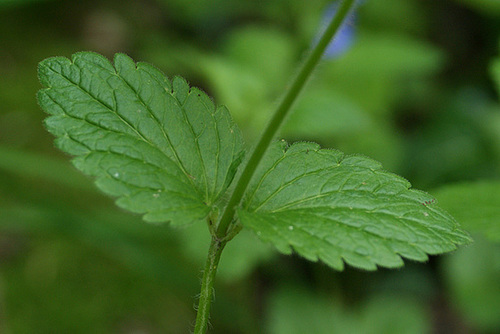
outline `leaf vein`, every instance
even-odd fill
[[[138,91],[122,76],[119,76],[122,80],[136,96],[141,104],[144,106],[162,133],[167,144],[170,147],[171,151],[180,167],[191,183],[194,189],[198,189],[190,176],[181,160],[177,151],[174,147],[172,143],[170,138],[161,123],[155,115],[151,108],[145,103],[142,97]],[[139,71],[136,67],[134,71]]]

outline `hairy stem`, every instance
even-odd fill
[[[262,135],[250,157],[241,175],[238,180],[227,206],[222,215],[216,233],[217,237],[221,239],[225,237],[232,222],[233,222],[236,208],[240,203],[249,183],[268,147],[286,118],[293,104],[324,53],[333,36],[337,33],[344,20],[355,5],[355,0],[344,0],[338,10],[335,16],[323,34],[320,40],[308,57],[294,80],[284,96]]]
[[[212,300],[214,293],[214,283],[219,261],[226,242],[222,241],[215,237],[212,237],[212,241],[209,250],[203,275],[200,295],[194,333],[197,334],[202,334],[206,333],[209,323],[210,309]]]

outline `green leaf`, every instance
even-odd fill
[[[480,233],[485,237],[493,241],[500,242],[500,181],[488,180],[473,182],[467,182],[444,186],[435,191],[435,195],[440,200],[440,205],[451,213],[466,229],[472,233]]]
[[[457,245],[471,241],[466,233],[460,230],[453,218],[434,204],[434,199],[424,192],[411,189],[409,182],[400,177],[382,170],[379,163],[361,156],[345,156],[340,151],[319,149],[318,144],[298,143],[287,147],[285,141],[271,148],[257,172],[249,191],[244,199],[243,208],[237,211],[243,225],[253,230],[260,238],[273,244],[281,253],[290,254],[293,248],[298,254],[312,261],[321,260],[335,269],[342,270],[344,266],[343,261],[355,267],[374,271],[377,265],[385,267],[398,267],[403,265],[402,257],[418,261],[427,261],[427,254],[437,254],[453,250]]]
[[[191,88],[183,78],[175,77],[171,82],[159,70],[145,63],[135,63],[126,55],[116,54],[113,65],[104,57],[94,53],[84,52],[73,55],[71,60],[61,57],[49,58],[39,64],[39,79],[46,88],[38,93],[39,104],[50,115],[45,122],[48,130],[56,136],[56,145],[62,150],[75,156],[72,163],[84,173],[96,177],[96,183],[101,190],[118,198],[116,203],[121,207],[136,213],[144,214],[144,219],[153,222],[170,221],[175,224],[189,223],[206,217],[229,186],[242,159],[242,143],[239,131],[232,121],[226,107],[216,107],[208,96],[198,88]]]

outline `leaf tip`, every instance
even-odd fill
[[[64,65],[69,65],[71,61],[67,58],[59,56],[51,57],[43,60],[38,64],[37,71],[39,82],[43,85],[41,86],[49,88],[53,85],[51,85],[50,77],[53,72],[60,72]]]

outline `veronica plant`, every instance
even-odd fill
[[[290,145],[284,141],[275,141],[276,134],[305,83],[320,60],[331,40],[355,5],[355,0],[344,0],[337,9],[336,14],[288,89],[254,149],[246,156],[240,132],[224,106],[218,106],[201,90],[190,86],[182,77],[175,77],[171,80],[153,66],[142,62],[136,63],[124,54],[116,54],[113,64],[98,54],[87,52],[75,53],[71,59],[56,57],[43,60],[39,66],[39,77],[44,88],[37,94],[40,105],[50,115],[45,122],[47,129],[56,136],[56,146],[74,156],[72,162],[81,172],[94,177],[99,188],[116,199],[117,206],[142,215],[147,222],[169,222],[173,225],[200,224],[205,222],[212,237],[204,271],[194,333],[204,333],[207,329],[214,282],[220,257],[225,245],[243,228],[250,229],[261,239],[274,245],[280,253],[289,254],[293,251],[311,261],[320,261],[337,270],[343,270],[344,263],[366,270],[375,270],[377,266],[395,268],[403,265],[402,257],[420,262],[427,260],[429,254],[437,254],[450,251],[470,240],[451,216],[436,206],[434,199],[426,193],[411,188],[408,180],[383,170],[378,162],[359,155],[347,156],[336,150],[322,149],[315,143],[295,143]]]

